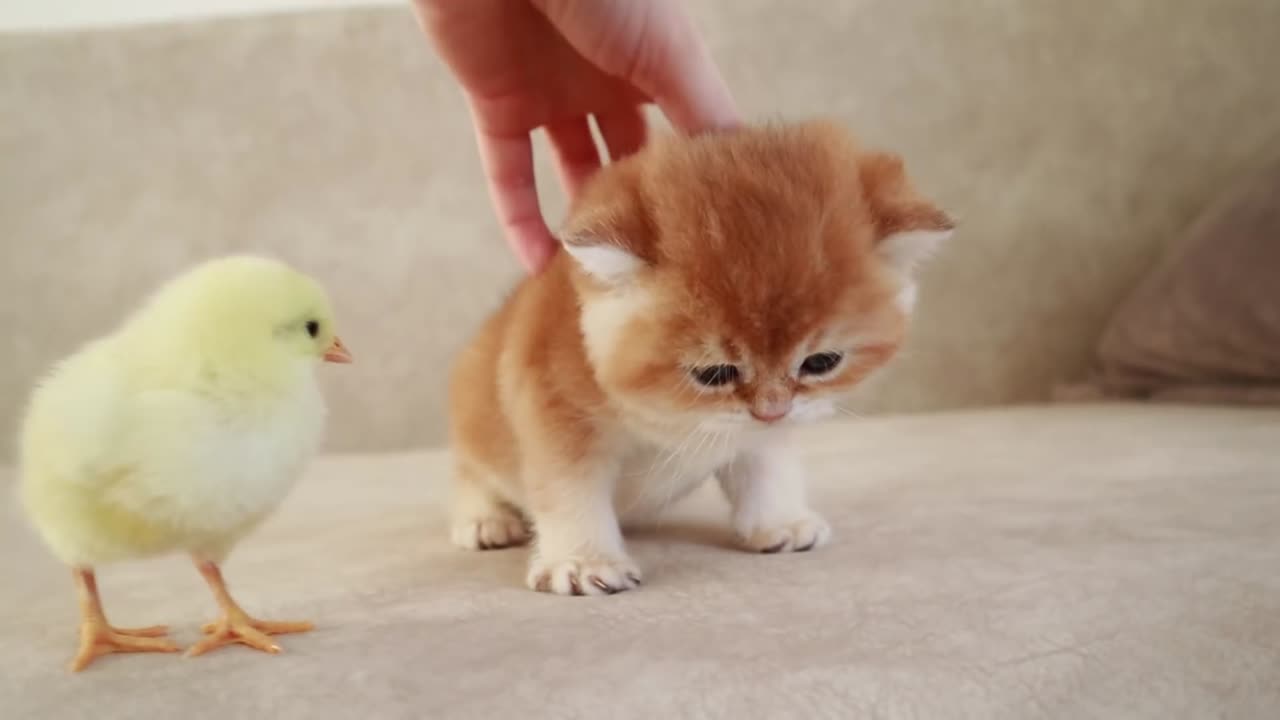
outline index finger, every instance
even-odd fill
[[[727,85],[714,62],[706,46],[686,19],[685,31],[673,38],[670,52],[650,66],[638,65],[630,81],[651,97],[674,126],[687,133],[738,126],[741,122],[737,106]]]
[[[476,128],[477,141],[491,201],[501,224],[508,243],[528,272],[537,273],[544,267],[554,253],[556,242],[543,218],[538,200],[531,139],[528,133],[502,134],[487,130],[477,123]]]
[[[738,126],[741,122],[736,104],[708,49],[692,20],[679,2],[652,0],[641,3],[607,2],[582,3],[570,1],[535,0],[538,7],[581,55],[608,73],[624,79],[656,103],[674,126],[688,133]]]

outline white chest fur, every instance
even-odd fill
[[[615,491],[615,509],[623,521],[648,519],[694,491],[718,469],[732,461],[739,450],[740,439],[733,434],[722,432],[694,431],[670,443],[637,442],[624,456]]]

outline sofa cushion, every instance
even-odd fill
[[[235,647],[190,660],[174,656],[112,656],[71,678],[62,670],[75,647],[75,602],[68,574],[45,554],[8,504],[0,508],[0,637],[0,690],[7,718],[246,717],[304,718],[659,717],[1271,717],[1280,703],[1280,522],[1280,411],[1126,405],[1023,409],[879,418],[815,428],[804,436],[816,503],[834,524],[834,543],[814,553],[764,556],[736,552],[724,528],[725,507],[711,487],[629,542],[647,578],[640,590],[600,599],[543,596],[522,588],[525,549],[469,554],[448,546],[443,509],[447,457],[440,452],[321,459],[278,515],[239,549],[226,568],[231,588],[248,609],[265,617],[314,619],[317,631],[280,638],[285,652],[276,658]],[[100,576],[107,612],[120,625],[172,624],[180,641],[191,642],[214,608],[196,573],[179,557],[102,568]]]
[[[1097,384],[1105,394],[1120,397],[1147,397],[1159,400],[1280,404],[1280,253],[1280,165],[1279,161],[1268,170],[1230,189],[1193,224],[1185,238],[1158,264],[1116,313],[1099,343]]]

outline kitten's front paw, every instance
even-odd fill
[[[458,516],[454,518],[451,530],[451,539],[454,544],[464,549],[475,550],[499,549],[523,544],[527,542],[531,536],[529,527],[523,518],[516,513],[504,507],[495,506],[483,514]]]
[[[600,556],[587,558],[543,558],[536,555],[532,560],[526,582],[531,589],[563,595],[586,595],[590,596],[609,595],[635,588],[641,584],[641,574],[639,569],[627,556],[615,557]]]
[[[827,522],[813,512],[791,521],[772,524],[762,524],[750,526],[738,526],[736,530],[740,541],[746,549],[760,553],[803,552],[822,546],[830,539],[831,529]]]

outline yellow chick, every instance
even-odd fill
[[[96,589],[95,565],[177,551],[189,553],[222,611],[219,620],[204,627],[205,637],[187,651],[193,656],[236,641],[271,654],[280,651],[269,635],[310,630],[310,622],[265,622],[250,617],[230,596],[218,568],[235,544],[278,507],[318,445],[326,412],[313,370],[320,360],[347,364],[352,358],[336,335],[329,301],[319,284],[280,262],[256,257],[238,256],[209,261],[167,283],[113,333],[92,342],[57,366],[32,394],[23,425],[20,448],[21,492],[25,509],[51,551],[71,567],[79,593],[81,619],[79,649],[70,666],[77,672],[101,655],[118,652],[170,652],[178,650],[162,626],[124,630],[108,624]]]

